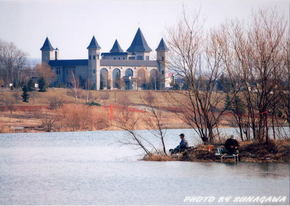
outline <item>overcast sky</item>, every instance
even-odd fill
[[[27,53],[30,58],[40,58],[40,49],[46,37],[49,37],[53,47],[58,47],[60,51],[60,58],[87,58],[87,52],[86,48],[94,34],[102,49],[102,53],[110,50],[116,37],[124,51],[127,50],[136,32],[138,27],[140,27],[151,49],[155,50],[160,40],[166,33],[166,29],[172,25],[176,24],[182,13],[183,6],[188,13],[201,10],[201,16],[205,19],[205,23],[207,27],[215,26],[229,19],[237,18],[246,21],[250,18],[252,12],[259,9],[275,8],[288,19],[289,5],[289,0],[0,0],[0,39],[6,41],[13,42],[21,49]]]

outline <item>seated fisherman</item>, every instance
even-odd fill
[[[233,135],[232,134],[230,138],[226,140],[224,145],[226,150],[225,152],[229,154],[237,154],[237,152],[238,154],[239,144],[237,140],[233,139]]]
[[[186,149],[188,148],[188,143],[186,139],[185,141],[185,135],[182,133],[179,135],[181,140],[179,144],[176,148],[172,149],[169,150],[170,153],[173,154],[177,153],[182,152]]]

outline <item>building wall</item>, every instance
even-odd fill
[[[52,85],[64,87],[69,86],[76,83],[81,87],[86,86],[84,85],[87,81],[89,76],[88,71],[88,67],[86,66],[54,66],[56,67],[52,67],[52,69],[56,74],[56,80],[54,84]]]
[[[104,65],[105,63],[112,64],[133,64],[134,66],[100,66],[100,51],[95,49],[89,49],[88,54],[88,65],[78,66],[80,65],[64,66],[55,66],[53,69],[57,75],[55,86],[68,87],[75,86],[76,83],[78,87],[88,89],[135,89],[163,89],[165,86],[165,81],[166,65],[164,59],[160,57],[165,55],[165,53],[157,53],[157,59],[156,61],[146,61],[148,55],[148,60],[149,60],[149,52],[145,53],[134,53],[134,57],[141,56],[146,59],[142,61],[133,60],[131,63],[129,60],[121,61],[124,55],[115,55],[110,57],[115,58],[121,57],[116,61],[112,60],[112,61],[103,62]],[[137,65],[157,65],[155,66],[135,66]],[[100,72],[104,69],[106,75],[105,76]],[[53,51],[50,55],[54,55]]]
[[[42,63],[46,63],[46,64],[51,60],[55,60],[55,52],[53,51],[42,51]]]
[[[101,66],[98,70],[98,74],[100,75],[99,87],[102,89],[114,89],[114,82],[116,78],[117,70],[120,72],[120,81],[122,81],[120,84],[120,89],[126,89],[126,82],[131,81],[133,85],[131,89],[141,89],[145,86],[142,87],[143,84],[150,84],[152,80],[152,74],[154,77],[154,74],[159,76],[159,68],[157,67],[141,67],[119,66]],[[155,89],[160,88],[160,86],[156,86],[156,84],[160,85],[158,84],[160,83],[155,81],[160,81],[160,77],[155,76],[157,77],[154,78],[155,82]],[[102,88],[101,82],[105,82],[106,88]],[[133,75],[131,75],[130,69],[133,73]],[[139,83],[142,82],[144,83]]]

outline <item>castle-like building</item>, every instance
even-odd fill
[[[77,59],[65,60],[59,59],[58,49],[53,48],[48,38],[47,37],[41,49],[42,57],[42,64],[48,64],[56,74],[55,82],[52,82],[53,86],[66,87],[76,86],[88,89],[94,89],[98,90],[107,89],[163,89],[166,87],[165,82],[167,70],[167,63],[166,65],[168,48],[162,38],[156,50],[157,57],[156,60],[151,60],[150,57],[151,49],[148,45],[139,27],[129,48],[124,52],[116,39],[110,52],[101,53],[101,48],[95,38],[93,37],[88,47],[88,59]]]

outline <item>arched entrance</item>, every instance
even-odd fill
[[[158,71],[156,69],[152,69],[150,72],[150,76],[149,87],[150,89],[155,90],[159,89],[158,78]]]
[[[100,71],[100,89],[108,89],[108,70],[106,68],[102,68]]]
[[[146,74],[144,70],[145,69],[139,69],[137,73],[137,87],[142,89],[146,89],[147,88],[146,81]]]
[[[112,74],[113,84],[113,88],[117,88],[120,89],[121,87],[121,80],[120,82],[121,73],[120,69],[116,68],[117,69],[114,69]]]
[[[125,72],[124,81],[125,85],[125,89],[128,90],[134,89],[133,88],[133,78],[132,80],[133,76],[133,70],[131,69],[127,69]]]

